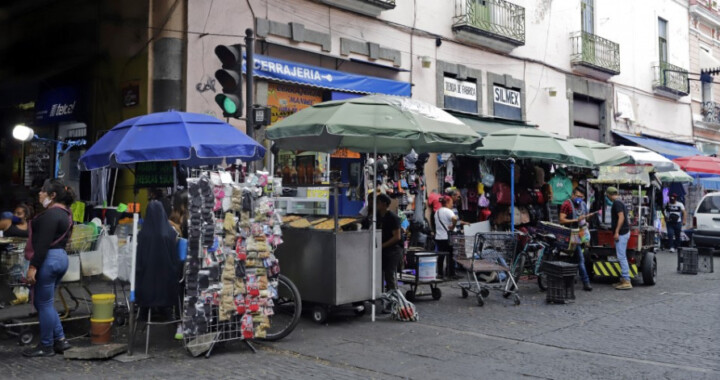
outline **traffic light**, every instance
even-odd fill
[[[215,76],[216,80],[222,87],[222,93],[216,94],[215,99],[216,103],[222,108],[224,117],[240,118],[243,114],[242,87],[242,45],[218,45],[215,49],[215,53],[222,63],[222,69],[216,71]]]

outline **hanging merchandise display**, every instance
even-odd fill
[[[186,289],[183,306],[183,322],[185,345],[190,350],[199,346],[205,346],[206,350],[211,350],[213,344],[220,341],[258,339],[265,338],[270,327],[270,318],[273,314],[273,299],[278,293],[279,264],[273,253],[274,248],[281,243],[281,229],[272,227],[280,225],[279,215],[274,214],[273,202],[262,195],[264,186],[268,184],[267,175],[249,175],[245,184],[224,184],[217,173],[203,173],[198,179],[189,179],[189,231],[188,252],[185,277]]]

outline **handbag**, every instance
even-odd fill
[[[492,187],[498,204],[507,205],[511,204],[512,195],[510,186],[508,184],[500,182],[495,182]]]
[[[30,262],[34,256],[34,249],[32,245],[32,221],[28,225],[28,237],[25,248],[24,253],[25,259]],[[62,236],[51,243],[50,246],[51,247],[55,245],[64,239],[67,234],[71,231],[73,227],[73,223],[72,214],[65,208],[59,205],[54,205],[50,207],[58,207],[65,211],[68,215],[69,227]]]

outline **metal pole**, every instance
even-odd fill
[[[132,255],[131,262],[130,285],[130,319],[131,323],[130,327],[132,332],[136,322],[134,319],[135,288],[136,276],[135,277],[136,270],[137,242],[137,238],[139,217],[139,213],[133,213],[133,224],[131,246],[131,251]],[[128,354],[132,356],[132,347],[134,342],[130,341],[128,347]],[[134,337],[134,334],[130,334],[131,337]]]
[[[245,32],[246,58],[246,133],[251,139],[255,139],[254,133],[255,125],[254,119],[252,113],[254,98],[254,39],[255,41],[253,29],[247,28]],[[248,162],[248,168],[250,173],[254,172],[254,162]]]
[[[510,161],[511,177],[511,232],[514,233],[514,220],[515,214],[514,210],[515,196],[515,179],[514,181],[515,166],[514,168],[515,161],[512,157],[508,160]]]
[[[371,321],[375,323],[376,313],[376,307],[375,303],[376,297],[376,255],[377,251],[376,236],[376,211],[375,211],[377,196],[377,187],[376,183],[377,179],[377,145],[375,140],[374,147],[374,155],[372,187],[373,191],[372,227],[372,270],[372,310]]]

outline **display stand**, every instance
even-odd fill
[[[188,256],[185,268],[186,293],[183,302],[183,326],[185,347],[195,356],[203,353],[209,357],[217,343],[241,339],[252,351],[257,352],[248,340],[265,338],[270,327],[270,318],[273,314],[273,298],[277,298],[278,290],[279,263],[272,252],[273,246],[280,243],[279,223],[274,214],[272,203],[268,198],[260,196],[268,178],[258,178],[251,175],[250,182],[239,184],[222,182],[218,173],[202,173],[199,178],[189,180],[189,227]],[[227,210],[220,220],[223,208]]]

